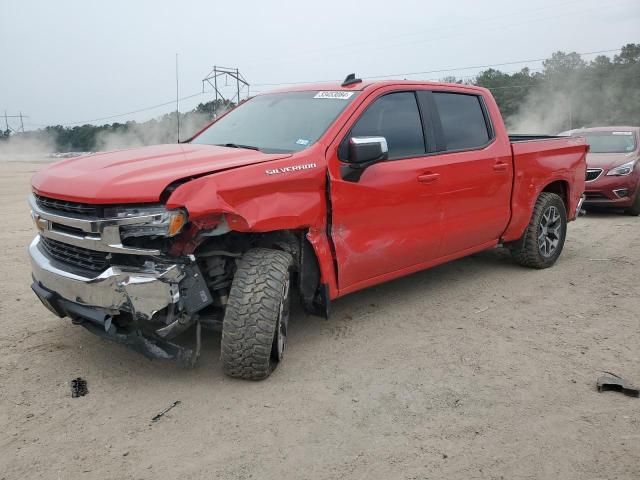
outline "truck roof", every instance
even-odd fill
[[[316,90],[325,91],[360,91],[385,87],[390,86],[406,85],[407,87],[418,86],[441,87],[464,89],[477,92],[488,92],[485,88],[473,85],[450,83],[428,81],[420,80],[415,81],[411,80],[363,80],[360,82],[344,86],[339,82],[325,82],[315,83],[295,84],[264,92],[261,94],[292,92],[299,91],[312,91]]]

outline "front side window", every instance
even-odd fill
[[[348,91],[302,91],[259,95],[249,100],[224,116],[192,140],[193,144],[201,144],[246,147],[258,149],[266,153],[288,153],[302,150],[316,142],[348,104],[357,96],[359,92]]]
[[[351,130],[350,137],[381,136],[386,138],[388,146],[390,159],[425,155],[425,149],[424,136],[418,108],[414,92],[399,92],[385,95],[379,98],[365,111]]]
[[[479,97],[473,95],[438,92],[434,92],[433,96],[439,114],[446,146],[446,150],[459,150],[477,148],[486,145],[490,138],[489,132]]]

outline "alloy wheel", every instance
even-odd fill
[[[540,222],[538,234],[538,245],[540,253],[545,257],[550,257],[555,253],[558,248],[562,233],[562,219],[558,208],[552,205],[547,208],[543,214]]]

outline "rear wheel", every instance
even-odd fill
[[[286,252],[261,248],[250,250],[239,260],[231,288],[223,322],[221,349],[221,357],[225,373],[233,377],[255,380],[267,378],[282,359],[286,343],[289,316],[291,269],[293,262],[292,256]]]
[[[542,192],[536,201],[530,222],[521,238],[509,246],[513,257],[518,264],[532,268],[540,269],[547,268],[553,265],[561,254],[565,241],[567,226],[567,217],[564,203],[558,195],[548,192]]]

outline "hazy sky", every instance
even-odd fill
[[[265,84],[333,79],[341,79],[352,71],[363,77],[449,69],[544,58],[557,50],[587,52],[619,48],[623,44],[640,42],[640,0],[534,0],[523,2],[508,0],[456,0],[451,2],[419,0],[370,0],[363,2],[325,0],[321,2],[252,0],[226,1],[111,0],[104,2],[81,0],[0,0],[0,113],[29,115],[27,127],[78,122],[125,113],[175,99],[175,54],[179,53],[181,97],[202,91],[202,80],[214,64],[239,68],[252,85],[252,92],[276,88]],[[166,106],[97,123],[148,119],[171,110],[173,106]],[[478,72],[478,68],[406,77],[432,79],[449,75],[468,76]],[[209,93],[181,102],[181,110],[192,109],[198,102],[212,99]],[[515,71],[526,65],[540,69],[540,62],[501,66],[502,71]]]

